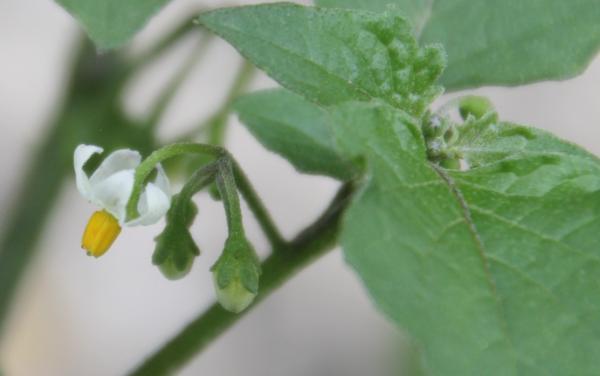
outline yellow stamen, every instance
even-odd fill
[[[121,231],[121,228],[116,218],[109,213],[103,210],[104,211],[96,211],[90,218],[83,235],[82,240],[82,248],[88,251],[88,255],[91,255],[95,257],[100,257],[108,250]]]

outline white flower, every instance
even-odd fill
[[[83,168],[86,163],[94,154],[102,153],[103,149],[97,146],[81,144],[74,151],[74,165],[77,187],[79,191],[87,200],[101,208],[104,215],[93,215],[84,234],[82,246],[95,256],[103,254],[110,246],[120,231],[120,226],[150,225],[160,220],[169,209],[171,198],[168,178],[161,166],[157,166],[157,175],[154,181],[147,183],[140,197],[137,209],[140,216],[126,222],[126,206],[132,192],[134,182],[135,168],[141,163],[141,155],[136,151],[125,149],[117,150],[107,156],[89,178]]]

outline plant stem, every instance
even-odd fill
[[[104,133],[118,128],[121,132],[130,129],[120,116],[106,99],[115,97],[115,82],[119,76],[117,61],[112,54],[106,54],[100,58],[96,55],[95,48],[82,38],[74,52],[73,66],[60,113],[40,140],[39,146],[32,148],[25,174],[13,200],[15,206],[5,215],[8,219],[0,237],[0,331],[3,327],[16,289],[28,263],[35,254],[39,238],[72,165],[72,153],[78,143],[95,143],[102,135],[98,130],[104,128]],[[120,133],[115,138],[122,140],[126,138]],[[111,124],[107,130],[105,124]]]
[[[285,240],[277,227],[273,221],[268,211],[260,198],[252,186],[246,175],[235,160],[231,158],[236,184],[240,192],[256,219],[267,238],[273,250],[279,249],[285,244]]]
[[[204,35],[201,40],[197,42],[197,45],[180,69],[172,78],[157,100],[147,120],[146,125],[150,130],[154,130],[158,126],[159,122],[181,87],[197,63],[203,56],[206,51],[212,36],[210,35]]]
[[[235,100],[242,92],[244,92],[250,83],[255,71],[254,66],[247,61],[245,59],[237,73],[236,77],[227,94],[224,101],[218,110],[206,120],[202,122],[189,131],[177,137],[176,142],[182,142],[196,137],[202,130],[208,130],[208,142],[213,145],[222,145],[224,140],[225,135],[226,121]]]
[[[151,62],[156,58],[161,55],[190,32],[195,29],[200,33],[202,29],[198,27],[194,24],[194,20],[199,16],[200,12],[196,12],[193,16],[187,18],[164,36],[146,51],[142,52],[139,56],[134,57],[127,67],[127,71],[131,72],[140,70],[147,64]]]
[[[219,192],[222,199],[225,210],[229,232],[229,236],[244,235],[244,231],[240,203],[236,183],[231,166],[231,162],[229,158],[221,158],[217,163],[218,172],[216,176],[216,181]]]
[[[191,200],[194,194],[195,194],[202,189],[212,182],[217,171],[217,162],[211,162],[211,163],[201,168],[194,173],[188,180],[180,191],[179,195],[187,200]]]
[[[255,72],[254,66],[246,60],[244,60],[228,93],[222,107],[214,118],[215,120],[209,130],[209,143],[216,145],[222,145],[224,140],[225,134],[227,115],[228,115],[235,100],[240,94],[249,84]]]
[[[147,178],[157,165],[161,162],[169,158],[180,155],[189,153],[194,154],[205,154],[217,158],[225,154],[224,149],[216,146],[194,143],[178,143],[165,146],[155,151],[144,160],[136,169],[133,189],[126,207],[127,216],[127,220],[132,220],[138,216],[137,206]]]
[[[293,241],[274,252],[262,263],[262,270],[260,291],[252,305],[241,314],[234,314],[226,311],[216,303],[188,325],[184,329],[138,367],[129,375],[168,375],[173,373],[241,318],[267,296],[290,278],[298,271],[335,246],[340,227],[342,215],[354,190],[353,186],[350,182],[342,187],[330,205],[325,211],[320,218],[298,235]]]
[[[67,139],[64,127],[59,120],[53,125],[36,151],[33,156],[17,195],[13,198],[15,206],[5,215],[9,218],[0,238],[0,330],[8,313],[13,296],[28,263],[33,256],[42,230],[53,208],[68,171],[66,167],[69,159],[61,150],[65,148],[64,143]]]

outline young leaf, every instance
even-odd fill
[[[417,116],[421,114],[435,97],[441,93],[441,88],[434,85],[444,66],[444,54],[440,48],[431,46],[420,48],[412,36],[409,24],[400,16],[391,12],[380,14],[352,10],[311,8],[290,4],[272,4],[224,9],[209,12],[200,16],[200,22],[228,41],[250,60],[285,87],[319,104],[330,105],[350,100],[367,101],[377,98]]]
[[[322,174],[345,180],[353,176],[355,172],[351,164],[340,157],[334,148],[333,138],[326,122],[326,114],[322,109],[299,96],[283,89],[265,91],[252,94],[243,97],[237,101],[235,108],[241,120],[255,137],[268,149],[280,154],[287,159],[301,172]]]
[[[338,107],[331,116],[339,147],[348,156],[365,155],[369,170],[364,187],[346,214],[341,241],[348,261],[362,278],[380,308],[409,332],[422,346],[425,365],[431,375],[513,375],[594,374],[598,366],[600,290],[600,163],[595,157],[544,132],[502,123],[475,126],[469,131],[482,137],[468,136],[461,149],[476,166],[466,171],[449,171],[429,163],[419,127],[408,116],[386,105],[356,103]],[[494,132],[494,138],[486,136],[486,132]]]
[[[319,0],[316,4],[329,6],[352,7],[377,11],[384,11],[390,3],[403,10],[420,32],[420,41],[425,43],[440,42],[448,52],[448,66],[442,78],[442,83],[449,90],[488,85],[518,85],[543,80],[557,80],[576,76],[585,69],[600,47],[600,4],[595,0],[542,0],[529,1],[513,0],[491,1],[453,0],[352,0]]]
[[[95,43],[97,47],[103,50],[119,47],[130,39],[147,21],[152,16],[164,5],[170,0],[59,0],[55,0],[60,4],[80,22],[90,37]]]
[[[412,24],[414,29],[418,31],[429,18],[433,0],[314,0],[315,4],[319,6],[328,7],[368,10],[378,12],[382,12],[393,7],[401,11],[404,17]]]

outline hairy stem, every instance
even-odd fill
[[[213,118],[213,122],[209,130],[209,143],[216,145],[222,145],[224,141],[227,121],[227,117],[237,96],[243,92],[249,84],[255,72],[254,66],[247,61],[244,60],[231,87],[221,108]]]
[[[285,244],[285,240],[277,227],[273,221],[268,211],[260,198],[256,192],[245,174],[236,161],[232,159],[233,171],[238,189],[249,207],[267,238],[268,239],[273,250],[281,248]]]
[[[224,310],[219,304],[215,304],[188,325],[184,329],[138,367],[129,375],[168,375],[173,373],[204,348],[272,292],[289,279],[298,271],[335,246],[340,227],[342,214],[348,203],[353,191],[353,184],[347,184],[340,190],[335,198],[320,218],[302,232],[289,244],[283,245],[269,256],[262,264],[261,286],[260,291],[251,306],[240,314],[234,314]]]
[[[241,210],[236,183],[231,166],[231,160],[223,158],[217,162],[218,166],[218,172],[216,176],[216,181],[218,189],[222,199],[226,214],[227,222],[230,236],[236,234],[243,235],[244,233]]]
[[[217,158],[225,153],[224,149],[214,146],[195,143],[177,143],[166,146],[155,151],[150,155],[136,168],[133,189],[126,207],[127,216],[127,220],[135,219],[138,215],[137,206],[147,178],[157,165],[165,160],[175,156],[186,154],[204,154]]]
[[[192,196],[204,188],[213,181],[214,177],[218,170],[217,162],[213,162],[198,170],[189,178],[188,182],[184,185],[179,194],[181,197],[185,197],[187,200],[191,200]]]

